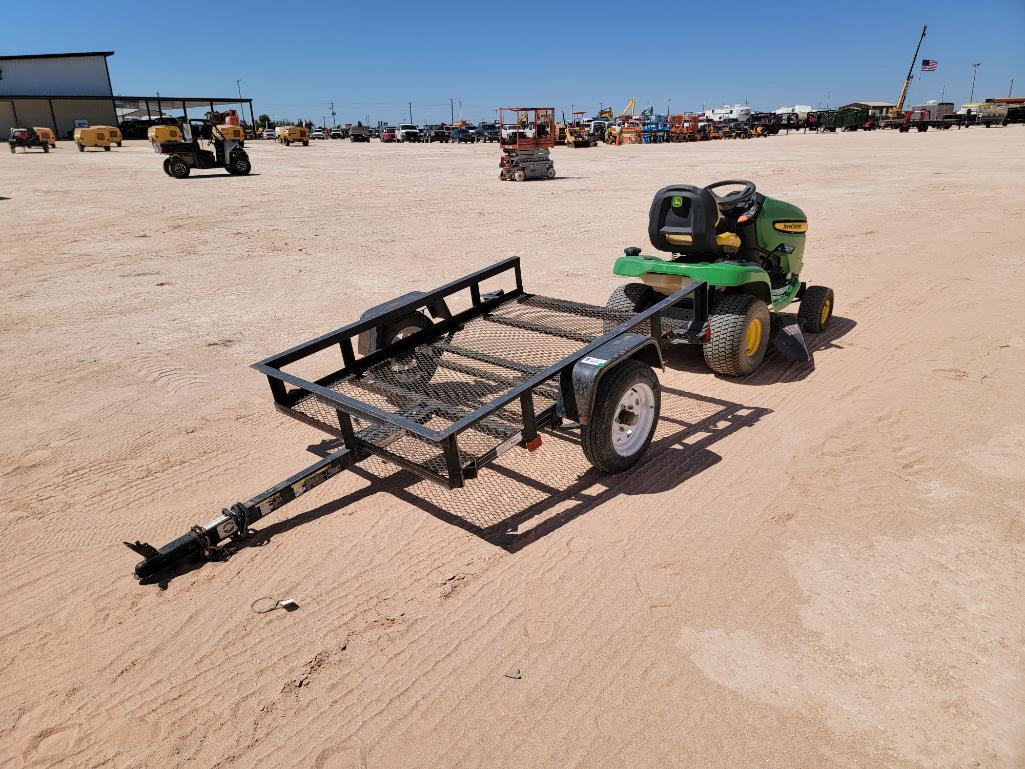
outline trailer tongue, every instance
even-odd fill
[[[506,451],[518,446],[533,451],[541,446],[540,429],[580,429],[583,453],[599,471],[615,474],[635,465],[647,449],[659,418],[660,387],[651,367],[662,367],[661,344],[687,336],[703,340],[708,325],[707,285],[695,281],[638,314],[523,292],[519,258],[510,258],[430,292],[414,292],[368,311],[360,320],[252,365],[267,377],[277,409],[342,441],[343,447],[253,498],[232,505],[206,524],[198,525],[159,549],[139,541],[124,544],[144,558],[135,568],[135,577],[144,581],[187,559],[218,557],[223,540],[245,538],[252,524],[336,475],[373,455],[450,488],[458,488]],[[301,367],[302,374],[285,371],[287,367]]]

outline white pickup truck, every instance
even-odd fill
[[[400,124],[396,134],[396,140],[400,142],[420,142],[420,132],[418,126],[411,124]]]

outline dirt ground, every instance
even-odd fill
[[[757,141],[555,150],[556,181],[499,183],[496,145],[252,144],[253,176],[169,179],[146,143],[80,154],[67,142],[48,155],[0,153],[0,349],[6,370],[0,404],[0,584],[0,765],[7,767],[633,767],[1020,767],[1025,765],[1025,417],[1020,404],[1025,378],[1025,127],[947,132],[780,136]],[[672,353],[664,375],[663,421],[645,461],[624,476],[598,476],[572,442],[548,439],[536,455],[516,450],[463,490],[451,492],[382,464],[339,476],[258,525],[259,535],[229,560],[186,570],[161,587],[136,584],[124,538],[163,543],[306,465],[325,436],[274,411],[266,381],[247,364],[359,317],[364,308],[416,288],[430,288],[511,254],[522,256],[526,290],[601,304],[617,284],[610,265],[625,245],[647,246],[645,215],[656,188],[737,177],[803,207],[811,221],[804,279],[836,288],[836,320],[814,343],[814,364],[791,364],[775,356],[747,380],[718,379],[689,351]],[[297,599],[299,610],[254,614],[250,603],[263,596]]]

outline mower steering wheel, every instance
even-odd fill
[[[711,192],[721,211],[730,211],[737,208],[747,208],[754,200],[756,189],[754,182],[744,180],[724,180],[706,186],[705,189]],[[721,196],[712,191],[716,188],[740,185],[743,189],[731,191]]]

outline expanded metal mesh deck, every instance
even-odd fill
[[[535,295],[524,295],[505,302],[486,315],[472,319],[456,331],[414,348],[410,353],[374,365],[358,376],[346,375],[324,383],[327,388],[390,414],[401,416],[442,432],[461,418],[488,404],[538,373],[573,355],[591,342],[633,317],[630,313]],[[376,427],[354,416],[353,425],[364,441],[387,446],[387,450],[438,475],[447,476],[446,462],[439,445],[395,427]],[[523,422],[518,399],[458,434],[460,462],[463,466],[491,451],[522,429]],[[308,394],[291,404],[297,416],[335,436],[341,435],[336,408]],[[558,397],[558,382],[550,380],[532,391],[536,414],[553,405]],[[644,318],[631,329],[639,333],[650,334],[650,322]]]

